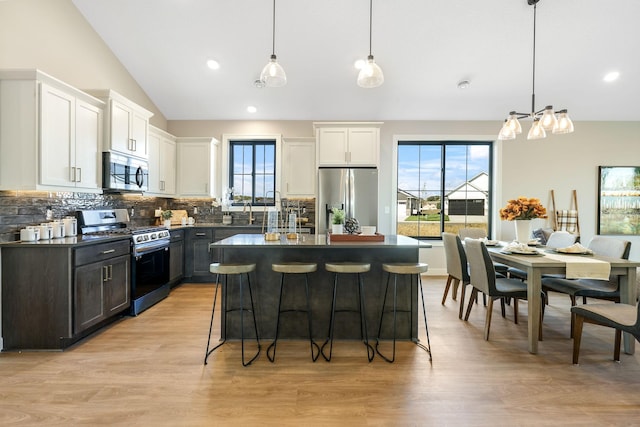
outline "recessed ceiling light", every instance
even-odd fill
[[[257,112],[257,108],[254,106],[248,106],[247,108],[247,112],[251,113],[255,113]]]
[[[620,74],[619,72],[615,71],[614,71],[606,74],[603,79],[606,82],[611,82],[617,80]]]
[[[220,68],[220,64],[216,61],[212,59],[209,59],[206,64],[209,68],[213,70],[217,70]]]
[[[363,68],[366,63],[366,61],[362,59],[355,60],[354,67],[359,70]]]

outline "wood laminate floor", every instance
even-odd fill
[[[638,425],[640,421],[640,355],[622,355],[621,363],[612,362],[613,331],[593,325],[585,325],[580,366],[571,365],[572,342],[569,338],[569,298],[553,293],[545,316],[544,337],[538,356],[527,353],[526,304],[520,306],[520,324],[513,324],[511,307],[507,308],[507,319],[503,319],[496,304],[489,342],[483,341],[484,306],[475,307],[468,323],[458,319],[458,304],[449,298],[445,307],[440,304],[445,281],[443,277],[425,278],[433,361],[429,364],[428,355],[411,343],[399,343],[396,363],[390,365],[378,357],[368,364],[363,345],[357,342],[336,342],[332,362],[310,362],[308,341],[279,341],[276,363],[271,364],[263,353],[251,367],[243,368],[240,362],[240,343],[227,343],[212,355],[207,366],[202,365],[213,293],[212,285],[186,284],[173,290],[170,297],[135,318],[127,317],[63,352],[0,352],[0,425],[172,426],[276,425],[281,426],[504,426],[530,425],[585,426]]]

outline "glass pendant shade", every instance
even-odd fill
[[[542,127],[543,127],[545,131],[550,131],[557,126],[557,120],[552,106],[547,106],[544,111],[540,119],[540,123]]]
[[[286,85],[287,81],[286,73],[281,65],[277,61],[276,54],[270,56],[271,57],[269,62],[263,69],[260,75],[260,80],[264,82],[267,87],[280,87]]]
[[[516,114],[513,113],[512,112],[506,122],[506,125],[510,127],[516,135],[517,134],[521,134],[522,132],[521,124],[517,118]]]
[[[546,133],[540,122],[540,120],[534,120],[533,124],[528,133],[527,138],[528,140],[541,139],[546,137]]]
[[[558,134],[563,134],[570,133],[574,131],[574,127],[572,122],[568,115],[566,110],[561,110],[558,115],[556,126],[555,125],[551,133]]]
[[[498,135],[498,139],[501,140],[511,140],[516,138],[516,134],[509,124],[509,120],[505,120],[505,122],[502,127]]]
[[[384,80],[384,76],[382,71],[380,67],[376,64],[373,56],[369,54],[367,62],[361,69],[358,75],[357,82],[358,86],[365,88],[372,88],[377,87],[383,84]]]

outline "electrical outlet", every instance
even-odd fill
[[[198,214],[198,208],[196,207],[194,207],[193,212],[194,215]]]

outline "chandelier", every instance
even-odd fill
[[[539,0],[527,0],[528,5],[533,5],[533,60],[531,113],[521,113],[514,111],[510,112],[501,129],[498,136],[498,140],[508,140],[515,139],[517,134],[523,133],[519,119],[528,118],[534,119],[526,139],[540,139],[546,137],[549,130],[554,134],[564,134],[574,132],[574,126],[565,108],[558,111],[554,111],[553,106],[549,105],[542,109],[536,111],[535,104],[535,65],[536,43],[536,7]]]

